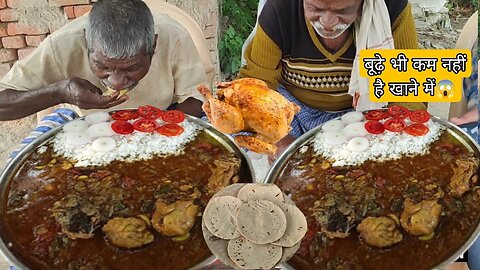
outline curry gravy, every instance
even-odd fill
[[[291,195],[293,200],[306,216],[309,230],[304,238],[300,249],[290,262],[297,269],[354,269],[377,270],[430,269],[448,258],[464,244],[478,226],[480,217],[480,194],[475,186],[458,199],[449,194],[447,187],[453,174],[453,168],[455,161],[471,155],[465,147],[448,133],[444,133],[431,147],[430,153],[420,156],[406,157],[396,160],[381,162],[367,161],[362,166],[340,167],[331,167],[331,162],[312,154],[312,146],[303,154],[298,151],[290,159],[276,183],[286,193]],[[370,216],[374,217],[394,215],[399,219],[403,208],[403,203],[407,198],[416,202],[427,199],[436,199],[442,206],[439,224],[434,231],[434,235],[424,238],[411,235],[399,225],[404,240],[388,248],[378,248],[367,245],[360,237],[355,226],[364,218]],[[348,207],[355,209],[354,221],[347,238],[329,238],[321,230],[315,210],[315,203],[327,194],[334,195],[346,202]],[[478,170],[474,173],[479,176]]]
[[[198,263],[211,255],[202,235],[201,226],[201,215],[198,216],[187,240],[176,240],[162,235],[150,227],[150,231],[156,236],[153,242],[137,249],[130,250],[113,246],[105,236],[101,228],[105,221],[94,231],[94,237],[90,239],[70,239],[65,235],[52,215],[51,209],[55,202],[69,194],[74,194],[85,197],[100,209],[103,217],[107,219],[115,217],[137,217],[142,216],[151,219],[156,200],[160,198],[167,203],[172,203],[178,200],[193,200],[195,204],[200,205],[200,214],[213,194],[209,189],[208,180],[216,163],[214,161],[236,158],[223,146],[202,130],[195,140],[185,145],[185,153],[178,156],[156,157],[150,160],[138,161],[129,163],[116,161],[107,166],[80,168],[74,168],[71,162],[53,154],[51,144],[45,153],[33,152],[7,187],[8,197],[4,197],[4,210],[2,223],[4,240],[12,243],[11,249],[22,262],[32,269],[185,269]],[[245,182],[251,182],[250,174],[243,163],[235,179]]]

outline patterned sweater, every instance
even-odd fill
[[[329,52],[322,44],[318,35],[304,16],[303,0],[268,0],[261,13],[255,37],[247,47],[245,53],[247,64],[240,71],[240,77],[254,77],[266,81],[270,88],[277,89],[279,83],[284,85],[293,96],[308,106],[324,111],[337,111],[352,108],[352,98],[348,93],[350,79],[353,62],[356,52],[354,34],[352,30],[345,44],[336,52]],[[385,0],[389,11],[395,45],[396,49],[416,49],[418,45],[414,22],[410,5],[407,0]],[[418,103],[401,104],[412,109],[425,109],[424,104]]]

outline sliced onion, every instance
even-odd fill
[[[368,149],[369,145],[369,143],[367,139],[363,137],[357,137],[350,139],[350,140],[347,144],[347,149],[353,152],[362,152]]]
[[[67,123],[63,126],[63,131],[66,132],[79,132],[84,131],[87,129],[89,125],[86,121],[82,120],[74,120]]]
[[[111,151],[116,148],[116,143],[114,139],[110,137],[99,137],[101,138],[97,138],[92,144],[92,149],[97,152],[107,152]]]
[[[325,122],[322,126],[322,130],[326,132],[333,131],[339,131],[346,125],[340,120],[332,120]]]
[[[109,113],[105,112],[94,112],[85,116],[85,121],[89,123],[89,124],[93,124],[102,122],[106,122],[110,120],[110,116]]]
[[[68,132],[67,134],[66,132],[65,142],[67,145],[78,146],[84,145],[90,142],[92,139],[88,133],[86,132]]]
[[[330,132],[325,132],[324,136],[324,140],[325,144],[332,146],[340,145],[341,144],[347,141],[348,138],[340,131],[332,131]]]
[[[101,122],[103,123],[98,123],[94,124],[87,129],[87,133],[93,138],[102,137],[109,137],[114,135],[115,133],[111,127],[111,123],[109,122]]]
[[[352,123],[344,127],[343,132],[346,136],[350,138],[357,137],[362,137],[368,134],[368,132],[365,128],[365,123],[363,122],[354,122],[356,123]]]
[[[344,114],[341,118],[341,119],[344,123],[348,125],[349,124],[362,121],[364,118],[364,117],[363,113],[354,111]]]

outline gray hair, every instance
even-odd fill
[[[154,21],[153,16],[150,10],[144,2],[140,0],[101,0],[94,4],[89,16],[89,22],[86,31],[86,37],[87,47],[90,52],[98,51],[108,58],[118,59],[129,58],[141,53],[143,48],[147,55],[153,55],[155,34],[154,31]]]

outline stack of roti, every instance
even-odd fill
[[[305,216],[295,205],[275,184],[233,184],[215,194],[209,202],[204,212],[202,226],[204,237],[209,248],[223,263],[237,269],[271,269],[276,265],[286,261],[292,257],[300,246],[300,242],[307,231],[307,222]]]

